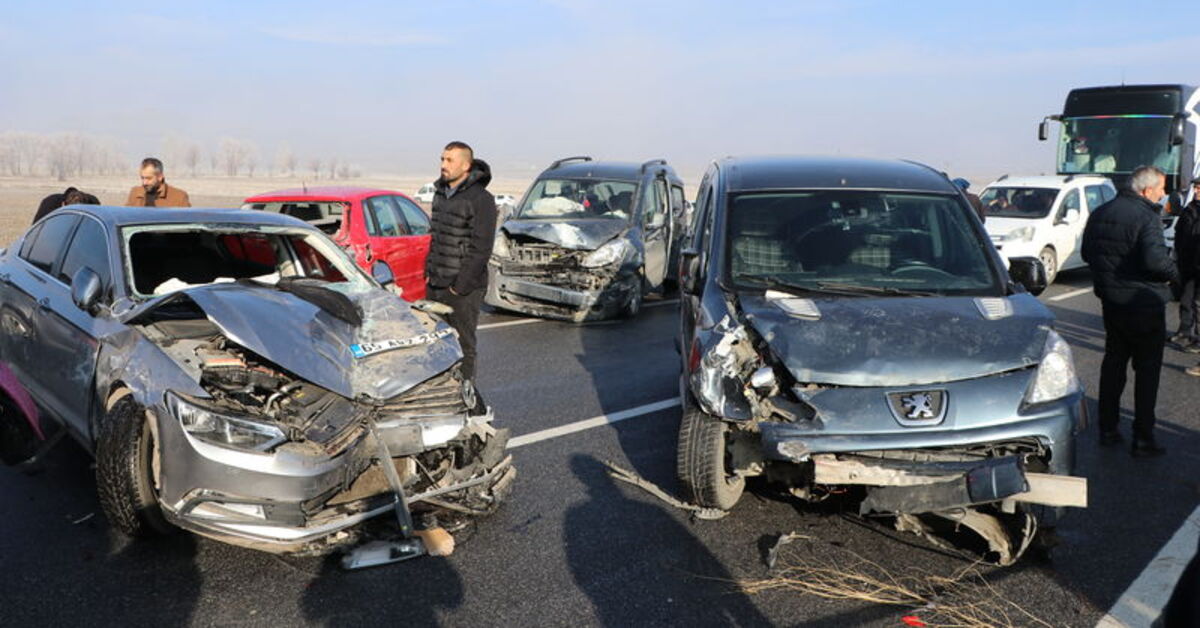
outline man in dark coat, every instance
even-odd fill
[[[1159,456],[1166,450],[1157,444],[1154,436],[1155,408],[1166,332],[1165,307],[1171,296],[1169,283],[1178,280],[1177,272],[1165,246],[1157,202],[1165,193],[1165,177],[1162,170],[1144,165],[1133,172],[1127,189],[1091,213],[1083,234],[1082,257],[1092,270],[1095,294],[1101,299],[1106,338],[1099,387],[1100,443],[1113,446],[1123,440],[1118,429],[1120,398],[1126,382],[1126,368],[1131,359],[1135,373],[1133,442],[1132,453],[1135,457]]]
[[[1194,196],[1192,202],[1182,209],[1175,226],[1175,249],[1177,266],[1180,277],[1181,287],[1179,311],[1180,321],[1178,331],[1170,340],[1181,348],[1193,353],[1200,353],[1200,322],[1197,315],[1199,303],[1196,288],[1197,279],[1200,279],[1200,176],[1191,182],[1194,189]]]
[[[44,198],[40,203],[32,222],[35,223],[55,210],[67,205],[76,204],[86,204],[99,205],[99,199],[93,195],[83,192],[73,187],[68,187],[64,192],[51,194]]]
[[[464,356],[462,366],[465,377],[474,378],[476,358],[476,325],[487,283],[487,263],[492,251],[497,215],[494,198],[485,188],[491,180],[490,168],[484,161],[474,158],[471,146],[457,141],[446,145],[441,158],[441,176],[436,183],[431,213],[431,243],[426,263],[427,297],[450,306],[455,310],[447,319],[457,332]]]

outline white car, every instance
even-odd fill
[[[413,195],[413,199],[421,203],[430,204],[432,203],[435,191],[435,184],[431,182],[424,185]]]
[[[1042,176],[1010,177],[1006,175],[987,186],[980,195],[986,214],[985,228],[996,248],[1006,258],[1032,256],[1040,259],[1046,269],[1048,283],[1053,282],[1059,271],[1085,266],[1080,253],[1083,232],[1090,211],[1115,197],[1117,192],[1111,181],[1103,176]]]
[[[496,207],[506,206],[510,208],[515,207],[517,200],[515,196],[508,194],[498,194],[494,195]]]

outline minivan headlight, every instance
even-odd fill
[[[1072,352],[1067,342],[1052,329],[1048,334],[1042,359],[1037,368],[1033,383],[1026,395],[1026,403],[1033,404],[1056,400],[1071,395],[1081,389],[1074,367]]]
[[[1002,239],[1007,242],[1031,242],[1034,236],[1035,230],[1033,226],[1024,226],[1012,230]]]
[[[580,262],[583,267],[594,268],[608,266],[623,261],[626,256],[631,249],[629,242],[624,238],[618,238],[603,245],[587,255]]]
[[[166,398],[167,405],[170,411],[190,435],[205,442],[228,448],[264,452],[285,441],[287,437],[278,427],[250,419],[223,414],[189,403],[173,393],[167,393]]]

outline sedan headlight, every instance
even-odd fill
[[[603,245],[587,255],[580,262],[583,267],[592,268],[597,268],[611,265],[623,261],[632,248],[628,241],[624,238],[618,238]]]
[[[1034,381],[1026,395],[1026,402],[1030,404],[1040,403],[1059,399],[1077,392],[1080,388],[1074,367],[1072,352],[1067,342],[1052,329],[1048,334],[1042,359],[1037,369]]]
[[[219,413],[190,403],[171,393],[167,393],[166,399],[169,410],[180,422],[185,431],[197,439],[219,446],[236,449],[264,452],[285,441],[287,437],[278,427],[243,417],[237,417]]]
[[[508,238],[503,233],[497,232],[494,239],[492,254],[493,257],[502,258],[506,258],[510,256],[510,253],[508,245]]]

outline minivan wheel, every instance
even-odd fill
[[[680,428],[677,452],[677,472],[686,498],[702,507],[729,510],[738,502],[744,491],[745,483],[744,477],[731,473],[727,445],[728,425],[715,417],[708,415],[692,404],[686,402]]]
[[[174,529],[166,520],[157,501],[157,491],[154,480],[153,462],[155,454],[154,436],[143,408],[128,396],[118,401],[106,414],[99,426],[96,447],[96,480],[100,504],[111,525],[128,536],[138,538],[169,532]]]
[[[1053,283],[1056,277],[1058,270],[1057,258],[1055,250],[1047,245],[1039,254],[1039,258],[1045,268],[1046,272],[1047,286]]]

